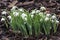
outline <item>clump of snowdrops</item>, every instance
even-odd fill
[[[1,16],[0,19],[1,25],[6,26],[7,29],[9,25],[8,24],[10,23],[8,23],[11,19],[11,17],[7,11],[5,10],[1,12]]]
[[[34,10],[31,10],[31,12],[28,12],[28,11],[22,8],[18,8],[15,6],[11,10],[10,15],[11,16],[11,21],[10,21],[10,24],[14,31],[19,31],[20,30],[21,33],[23,34],[24,36],[30,36],[32,35],[35,34],[35,36],[38,36],[40,33],[44,33],[45,35],[49,35],[51,31],[52,28],[55,34],[57,30],[57,27],[59,22],[56,16],[56,14],[53,14],[53,15],[52,14],[49,14],[45,12],[46,9],[45,7],[41,7],[40,10],[34,9]],[[17,9],[16,8],[17,8]],[[44,31],[44,32],[43,32]]]

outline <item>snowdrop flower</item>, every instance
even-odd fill
[[[35,14],[36,12],[34,9],[31,13],[31,14]]]
[[[8,16],[9,19],[11,19],[11,16]]]
[[[27,17],[28,16],[24,13],[23,12],[21,16],[23,20],[24,19],[27,20],[26,16]]]
[[[52,19],[55,19],[57,17],[54,15],[53,14]]]
[[[33,16],[35,15],[31,15],[31,18],[35,17]]]
[[[18,6],[13,6],[11,10],[15,10],[17,7]]]
[[[15,16],[18,16],[20,14],[17,12],[13,12],[14,17]]]
[[[4,15],[5,13],[5,16],[7,12],[5,11],[3,11],[2,14]]]
[[[39,13],[40,11],[41,10],[36,10],[36,13]]]
[[[24,12],[24,10],[25,9],[22,8],[18,9],[19,11]]]
[[[1,18],[1,21],[5,21],[5,18]]]
[[[48,21],[50,19],[47,17],[46,16],[45,21]]]
[[[46,14],[47,17],[52,16],[50,14]]]
[[[57,19],[56,21],[57,25],[59,22]]]
[[[41,7],[40,10],[43,11],[47,9],[45,7]]]

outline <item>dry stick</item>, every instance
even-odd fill
[[[27,2],[21,3],[21,1],[18,5],[17,3],[17,6],[22,6],[29,5],[34,3],[34,1],[30,1],[32,2]]]

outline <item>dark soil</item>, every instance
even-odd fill
[[[0,0],[0,20],[1,20],[2,17],[1,12],[4,10],[10,11],[10,9],[14,6],[16,6],[20,8],[21,7],[22,7],[30,11],[33,9],[40,9],[40,8],[42,5],[46,7],[48,9],[45,11],[50,12],[57,14],[57,16],[60,22],[60,0]],[[13,32],[11,28],[10,27],[9,25],[8,29],[5,24],[3,24],[5,23],[0,21],[0,35],[0,40],[47,40],[47,37],[44,35],[43,34],[39,35],[38,39],[37,37],[32,37],[24,38],[21,33],[17,32],[18,33]],[[57,32],[55,34],[51,34],[49,37],[49,40],[60,40],[60,23],[58,26]],[[7,16],[7,15],[6,14],[6,16]]]

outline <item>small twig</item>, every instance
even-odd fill
[[[15,4],[19,1],[16,0],[11,3],[10,2],[10,6],[9,4],[8,7],[12,7],[16,5]]]
[[[17,3],[17,6],[21,6],[33,4],[35,2],[33,1],[29,2],[27,2],[21,3],[21,1],[18,5]]]

